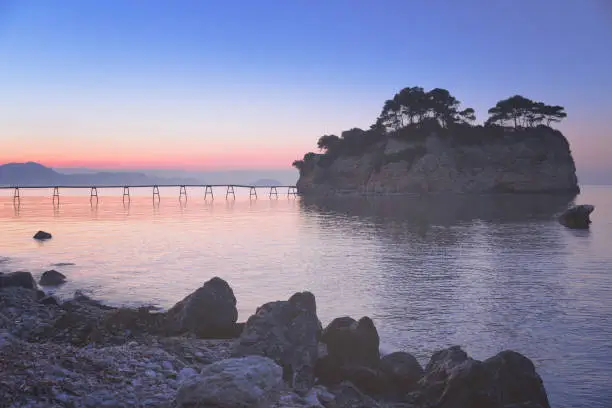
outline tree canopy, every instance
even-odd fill
[[[460,101],[455,98],[448,90],[440,88],[435,88],[427,92],[421,87],[407,87],[396,93],[393,99],[385,101],[382,111],[377,121],[377,125],[395,131],[411,125],[418,124],[428,119],[435,119],[442,127],[447,128],[453,124],[458,123],[469,123],[475,120],[475,111],[471,108],[460,110]]]
[[[520,127],[533,127],[542,124],[544,121],[548,127],[553,122],[558,122],[567,117],[564,107],[556,105],[547,105],[542,102],[536,102],[519,95],[515,95],[511,97],[500,101],[487,112],[491,115],[485,123],[485,125],[499,125],[504,126],[508,123],[512,123],[515,128]]]
[[[472,125],[476,118],[474,109],[461,107],[461,102],[446,89],[436,88],[426,91],[421,86],[403,88],[390,99],[385,101],[381,112],[375,123],[367,130],[353,128],[342,132],[340,136],[329,133],[318,138],[317,147],[326,154],[319,157],[318,164],[341,155],[360,154],[369,146],[390,137],[403,138],[426,137],[433,130],[458,138],[479,140],[491,136],[491,130],[488,126],[504,127],[509,126],[517,130],[544,125],[549,126],[554,122],[558,122],[567,117],[564,107],[556,105],[548,105],[542,102],[536,102],[519,95],[515,95],[500,101],[488,111],[490,117],[484,122],[485,127]],[[311,152],[306,154],[302,160],[297,160],[292,164],[301,171],[314,165],[316,155]]]

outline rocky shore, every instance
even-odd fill
[[[72,299],[61,302],[40,292],[28,271],[0,275],[0,407],[314,407],[337,408],[361,407],[464,408],[548,408],[549,404],[542,381],[529,359],[514,351],[504,351],[484,361],[473,360],[458,346],[435,352],[424,368],[408,351],[399,351],[384,356],[380,354],[378,333],[371,318],[339,317],[323,328],[317,316],[315,296],[308,292],[297,292],[290,299],[265,303],[243,324],[237,322],[236,300],[229,284],[220,278],[213,278],[167,311],[107,307],[78,292]]]

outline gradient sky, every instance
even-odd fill
[[[486,119],[486,110],[500,99],[518,93],[537,100],[565,106],[569,117],[560,127],[569,138],[579,169],[586,171],[612,171],[612,125],[612,3],[605,0],[524,0],[502,1],[480,0],[393,0],[165,1],[147,0],[96,1],[0,0],[0,162],[35,160],[53,166],[80,166],[116,168],[289,168],[292,161],[315,147],[318,136],[358,126],[366,128],[374,121],[386,99],[405,86],[446,87],[466,105],[474,107],[480,120]]]

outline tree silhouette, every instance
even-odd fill
[[[321,150],[329,151],[332,150],[340,145],[341,141],[339,137],[335,135],[325,135],[320,137],[317,143],[317,147]]]
[[[567,116],[562,106],[553,106],[547,105],[541,102],[535,102],[518,94],[511,97],[497,102],[498,103],[487,112],[491,115],[485,123],[485,125],[499,125],[504,126],[508,122],[512,122],[515,128],[522,127],[533,127],[538,125],[545,121],[549,127],[552,122],[558,122]]]

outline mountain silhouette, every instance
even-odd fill
[[[43,186],[53,186],[57,185],[68,186],[93,186],[118,185],[161,184],[172,184],[176,185],[185,184],[198,184],[198,180],[187,178],[166,178],[150,176],[136,172],[100,172],[84,174],[62,174],[50,168],[34,162],[29,162],[25,163],[11,163],[0,165],[0,186],[18,186],[22,187],[42,185]]]

